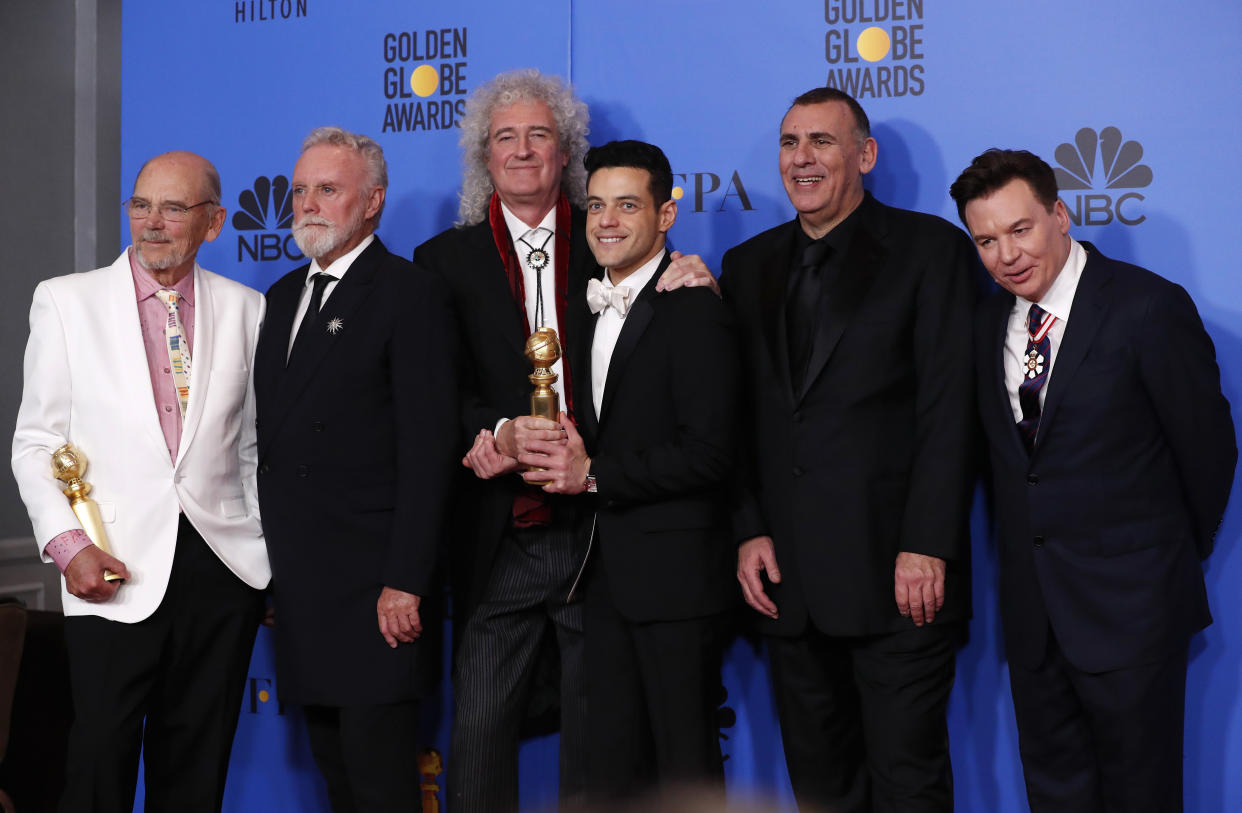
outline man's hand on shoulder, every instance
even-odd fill
[[[720,290],[717,280],[705,264],[699,255],[684,255],[680,252],[674,250],[670,255],[672,261],[657,281],[656,291],[670,291],[682,287],[693,287],[704,286],[708,287],[719,296]]]
[[[101,602],[111,600],[121,585],[121,581],[106,581],[103,573],[108,570],[127,580],[130,576],[125,564],[93,544],[82,549],[71,560],[65,570],[64,575],[68,592],[81,599],[93,602]]]
[[[901,616],[911,618],[917,627],[933,621],[936,613],[943,608],[945,597],[944,589],[946,566],[944,559],[917,553],[902,552],[897,555],[895,570],[895,598]]]
[[[737,578],[741,585],[745,600],[755,610],[772,619],[777,619],[779,615],[777,606],[767,595],[762,582],[761,574],[766,572],[771,583],[780,583],[781,576],[774,552],[773,540],[767,536],[758,536],[745,541],[738,549]]]
[[[422,597],[386,586],[382,590],[377,603],[378,629],[390,647],[395,648],[401,643],[411,643],[421,636],[422,628],[419,612]]]

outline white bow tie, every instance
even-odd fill
[[[586,296],[588,305],[593,314],[598,314],[610,306],[622,317],[625,317],[629,309],[632,292],[631,288],[627,286],[607,286],[600,279],[589,279]]]

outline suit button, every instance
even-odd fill
[[[323,422],[318,421],[314,421],[311,425],[311,430],[314,432],[322,432],[324,428]]]
[[[794,477],[800,477],[804,474],[804,470],[800,466],[796,466],[792,468],[792,473]]]
[[[1044,536],[1035,536],[1033,542],[1033,546],[1038,549],[1044,547]]]
[[[299,465],[297,469],[297,473],[298,477],[302,478],[306,478],[308,475],[308,467],[305,465]]]
[[[1034,474],[1028,474],[1027,481],[1029,485],[1035,485],[1039,483],[1039,477]]]
[[[258,471],[259,474],[265,474],[269,473],[270,469],[269,464],[263,464],[259,466]]]

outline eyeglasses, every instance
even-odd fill
[[[204,205],[215,204],[215,201],[208,200],[188,206],[174,203],[164,203],[155,207],[148,201],[140,198],[132,197],[122,204],[129,217],[135,220],[142,220],[149,217],[153,208],[157,210],[163,219],[170,222],[182,222],[188,218],[191,210]]]

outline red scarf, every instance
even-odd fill
[[[562,349],[562,391],[564,402],[563,412],[572,414],[572,386],[569,360],[564,351],[572,216],[569,202],[563,191],[556,202],[555,233],[554,304]],[[531,332],[526,312],[524,277],[498,195],[494,192],[490,200],[488,216],[496,247],[502,259],[511,294],[519,311],[523,328],[523,338],[528,338]],[[513,509],[514,524],[519,527],[546,524],[551,518],[550,509],[546,502],[546,493],[536,486],[525,486],[515,498]]]

